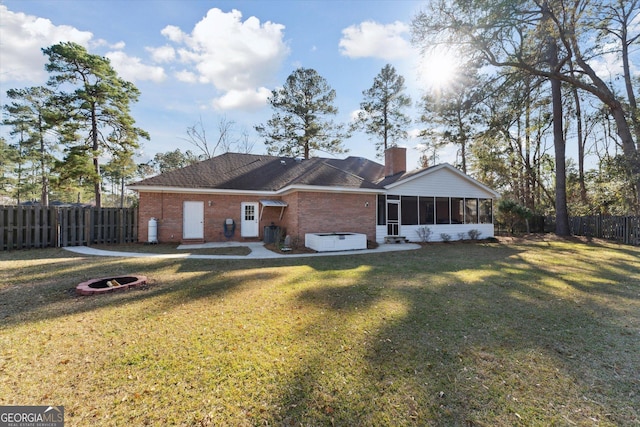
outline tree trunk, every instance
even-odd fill
[[[124,206],[124,197],[125,197],[124,193],[125,189],[125,184],[124,169],[123,167],[122,173],[120,179],[120,208],[123,208]]]
[[[553,109],[553,124],[555,157],[556,179],[556,195],[555,199],[556,215],[556,234],[560,236],[566,236],[570,235],[568,216],[566,186],[566,162],[565,158],[566,148],[563,132],[561,82],[556,79],[551,79],[551,85]]]
[[[45,165],[46,159],[46,149],[43,135],[44,131],[40,125],[40,162],[41,184],[41,206],[49,206],[49,187],[48,183],[49,183]]]
[[[94,105],[91,112],[91,123],[92,141],[93,159],[93,163],[94,171],[96,175],[94,184],[95,204],[96,208],[101,208],[101,179],[99,159],[98,153],[99,149],[99,144],[97,123],[96,110],[95,105]]]
[[[623,75],[630,108],[630,115],[635,134],[637,147],[640,151],[640,121],[636,98],[633,90],[632,79],[632,75],[630,70],[629,53],[629,45],[637,41],[639,36],[637,34],[632,40],[628,40],[627,25],[622,25],[620,37],[622,50],[621,54],[623,66]]]
[[[556,195],[555,199],[556,215],[556,234],[560,236],[566,236],[570,235],[567,204],[566,189],[566,148],[563,129],[563,119],[562,98],[561,81],[557,78],[551,77],[550,82],[551,86],[554,142],[556,177]],[[558,49],[557,42],[553,36],[548,35],[545,42],[547,51],[547,61],[553,74],[558,71]],[[543,23],[550,19],[550,12],[546,1],[543,6]]]
[[[578,150],[578,164],[580,195],[581,202],[587,204],[587,191],[585,181],[585,149],[586,139],[583,134],[583,121],[581,109],[581,103],[577,87],[572,87],[576,110]]]
[[[576,40],[572,38],[572,46],[574,50],[576,61],[593,83],[594,86],[586,86],[579,81],[572,82],[576,79],[571,79],[570,83],[588,91],[598,97],[609,109],[614,118],[616,125],[618,135],[620,139],[624,155],[627,160],[627,168],[632,177],[636,192],[636,210],[640,204],[640,158],[625,112],[621,103],[616,97],[607,84],[597,75],[593,69],[584,59],[580,53],[579,47]]]

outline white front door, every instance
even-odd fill
[[[259,233],[258,226],[258,203],[249,202],[245,202],[241,204],[242,213],[241,211],[241,237],[258,237]]]
[[[185,201],[183,207],[183,239],[204,239],[204,202],[200,201]]]

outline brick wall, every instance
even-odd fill
[[[263,207],[259,204],[258,215],[262,210],[262,218],[259,224],[259,238],[263,237],[263,227],[273,224],[285,228],[287,234],[304,241],[304,233],[319,232],[354,232],[366,234],[368,239],[375,240],[376,195],[334,193],[296,192],[280,198],[288,204],[280,221],[281,207]],[[259,202],[260,196],[215,195],[182,193],[161,193],[141,192],[139,208],[139,240],[145,243],[148,239],[148,221],[152,216],[158,220],[158,242],[181,242],[183,233],[183,202],[188,201],[202,201],[204,206],[204,241],[241,241],[246,239],[241,237],[241,202]],[[227,239],[224,235],[224,222],[227,217],[233,219],[237,225],[233,238]]]
[[[139,240],[144,242],[148,241],[148,220],[154,216],[158,222],[158,241],[163,242],[182,242],[183,230],[183,205],[185,201],[202,201],[204,208],[204,241],[225,241],[229,240],[238,241],[245,240],[241,235],[241,202],[258,202],[259,198],[250,196],[167,193],[159,193],[141,192],[139,207]],[[265,208],[259,226],[260,237],[262,234],[262,227],[273,222],[279,226],[280,208]],[[235,221],[236,227],[234,235],[228,240],[224,235],[224,223],[228,217]],[[259,210],[263,206],[259,205]]]
[[[384,152],[385,156],[384,173],[385,177],[391,176],[402,172],[406,172],[406,148],[402,147],[391,147]]]
[[[297,230],[297,237],[303,240],[306,233],[325,232],[352,232],[366,234],[368,240],[375,240],[376,206],[376,195],[372,194],[317,193],[313,192],[298,192],[298,207],[297,214],[299,226]]]

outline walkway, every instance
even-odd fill
[[[420,248],[420,245],[407,243],[401,244],[383,244],[374,249],[348,251],[294,254],[280,254],[269,250],[265,248],[263,242],[223,242],[221,243],[209,243],[193,245],[180,245],[177,249],[187,251],[196,249],[213,248],[244,247],[248,247],[252,251],[247,255],[209,255],[193,254],[188,252],[177,254],[161,254],[130,252],[124,252],[98,249],[86,246],[78,246],[64,247],[65,250],[84,255],[119,257],[172,258],[181,259],[280,259],[325,256],[339,256],[363,254],[371,254],[389,252],[412,250]]]

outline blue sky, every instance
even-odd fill
[[[167,152],[176,148],[196,150],[185,142],[186,129],[202,119],[208,135],[215,135],[220,118],[234,121],[238,132],[246,129],[255,143],[253,153],[265,153],[264,145],[253,129],[254,125],[266,122],[273,113],[265,101],[270,91],[283,83],[288,75],[298,67],[314,68],[337,92],[338,122],[348,122],[362,100],[362,91],[368,89],[384,65],[390,62],[406,80],[407,93],[417,102],[425,86],[418,53],[411,47],[409,24],[424,2],[412,1],[265,1],[141,0],[51,0],[0,0],[0,104],[6,104],[7,89],[46,84],[47,75],[44,69],[45,59],[40,49],[62,41],[73,41],[83,45],[92,53],[108,57],[121,77],[134,83],[141,91],[140,101],[131,108],[138,125],[151,134],[151,140],[144,142],[138,161],[146,161],[158,152]],[[374,143],[364,134],[358,133],[343,143],[351,155],[375,159]],[[410,137],[403,145],[408,147],[408,169],[417,168],[419,153],[414,148],[420,141]],[[440,161],[454,162],[452,149],[441,152]],[[422,125],[414,123],[411,128],[414,132]]]

